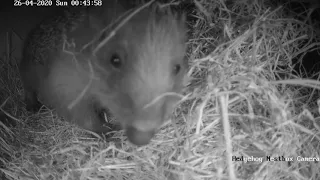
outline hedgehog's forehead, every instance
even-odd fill
[[[120,39],[121,44],[127,51],[129,58],[135,58],[139,61],[141,61],[142,65],[152,66],[153,65],[164,65],[166,66],[173,61],[181,59],[184,53],[185,49],[184,35],[184,30],[176,19],[170,19],[166,15],[163,18],[157,19],[151,17],[147,19],[147,17],[144,19],[136,23],[129,21],[129,23],[120,29],[118,36]]]

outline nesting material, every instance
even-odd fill
[[[84,131],[64,121],[53,112],[44,107],[37,115],[29,116],[23,111],[21,87],[16,66],[12,65],[3,57],[0,62],[1,87],[1,110],[16,118],[17,126],[13,127],[0,123],[0,148],[1,154],[0,163],[3,174],[10,179],[114,179],[169,180],[240,179],[320,179],[320,134],[319,81],[306,77],[306,73],[293,68],[295,59],[303,58],[304,53],[320,48],[319,41],[319,29],[306,14],[292,14],[283,6],[274,6],[268,1],[250,1],[244,0],[226,4],[222,1],[194,1],[194,7],[187,9],[189,28],[188,55],[190,68],[188,72],[189,79],[184,98],[175,110],[170,121],[165,124],[148,146],[138,147],[131,145],[122,131],[110,133],[111,138],[106,142],[98,137],[94,138]],[[312,8],[305,11],[310,12]]]

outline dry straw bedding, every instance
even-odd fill
[[[188,9],[189,38],[188,43],[188,56],[190,67],[188,72],[189,82],[183,99],[172,116],[171,121],[167,122],[149,145],[137,148],[128,142],[122,131],[112,133],[110,139],[106,142],[98,137],[94,138],[82,130],[64,121],[52,111],[44,108],[37,114],[29,116],[23,108],[21,87],[16,66],[1,58],[1,109],[11,116],[11,120],[19,122],[15,128],[1,124],[1,136],[0,143],[2,171],[8,179],[156,179],[181,179],[185,180],[202,179],[320,179],[320,160],[308,161],[299,159],[299,157],[320,158],[319,111],[318,105],[319,84],[316,76],[312,79],[305,78],[304,71],[293,72],[293,59],[301,58],[305,53],[319,48],[319,27],[308,16],[312,10],[312,5],[302,14],[292,14],[283,6],[275,6],[269,1],[251,1],[243,0],[230,3],[219,1],[194,1],[196,7]],[[233,156],[244,157],[244,161],[233,161]],[[250,156],[255,161],[250,161]],[[269,157],[275,159],[269,161]]]

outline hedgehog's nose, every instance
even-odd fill
[[[151,140],[155,134],[155,130],[149,131],[143,131],[139,130],[136,128],[132,126],[130,126],[126,128],[126,134],[130,142],[138,146],[140,146],[147,145]]]

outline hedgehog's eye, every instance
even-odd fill
[[[173,68],[174,75],[176,75],[180,72],[181,68],[181,65],[180,64],[176,64],[175,66],[174,64],[174,70]]]
[[[111,65],[115,68],[120,68],[122,65],[122,61],[119,55],[117,54],[113,54],[110,59],[110,61]]]

